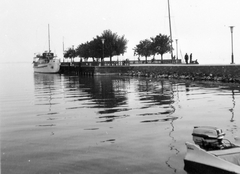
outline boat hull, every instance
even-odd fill
[[[220,169],[217,167],[215,167],[211,166],[198,163],[186,160],[184,160],[184,170],[189,174],[236,174],[235,172],[227,171],[226,170]]]
[[[240,174],[240,166],[236,164],[232,163],[221,158],[214,154],[214,152],[209,152],[202,149],[198,146],[194,144],[186,142],[187,149],[187,153],[184,159],[185,166],[185,170],[190,172],[190,174],[192,170],[196,170],[199,171],[205,169],[203,170],[207,170],[203,172],[205,173],[231,173]],[[237,149],[233,149],[235,154],[239,155],[240,153],[240,148],[235,148]]]
[[[37,63],[39,62],[34,63],[34,66],[33,66],[35,74],[36,73],[58,73],[60,71],[60,67],[61,63],[59,59],[52,59],[51,61],[50,59],[48,63]]]

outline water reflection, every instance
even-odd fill
[[[56,118],[59,113],[59,110],[54,110],[52,106],[57,105],[59,104],[58,99],[58,94],[61,88],[61,85],[59,85],[60,80],[60,76],[57,74],[36,74],[38,73],[34,74],[35,97],[35,105],[39,107],[40,108],[45,108],[38,112],[36,110],[36,116],[41,117],[45,117],[46,119],[44,120],[47,120],[36,125],[38,127],[44,127],[42,128],[51,127],[55,127],[56,123],[52,121],[56,120]],[[54,135],[54,132],[51,132],[51,135]]]
[[[120,112],[129,110],[132,108],[117,108],[123,106],[127,106],[128,102],[130,96],[128,94],[131,87],[130,78],[100,76],[92,77],[64,76],[52,74],[49,75],[45,74],[34,74],[35,88],[35,94],[38,99],[42,99],[49,102],[45,103],[37,103],[40,105],[55,105],[52,101],[52,97],[63,97],[69,101],[67,102],[74,102],[92,100],[88,103],[84,103],[85,107],[94,108],[106,108],[106,110],[98,112],[101,114],[107,114]],[[139,95],[138,96],[140,103],[144,104],[141,109],[151,108],[150,107],[158,105],[167,106],[174,102],[171,96],[171,91],[170,84],[162,81],[156,83],[146,80],[139,81],[134,81],[134,83],[138,83],[136,89]],[[161,112],[161,114],[171,114],[173,110]],[[60,96],[58,94],[64,95]]]
[[[173,165],[171,163],[171,159],[178,155],[180,152],[176,146],[175,147],[175,142],[177,141],[174,136],[174,134],[173,134],[175,130],[174,123],[175,120],[179,118],[177,117],[175,117],[171,115],[169,115],[170,121],[171,119],[170,126],[171,128],[168,135],[170,137],[171,141],[168,146],[170,149],[170,151],[174,153],[173,155],[169,156],[165,163],[166,163],[166,164],[169,168],[173,170],[174,174],[175,173],[177,172],[177,168]],[[172,93],[171,97],[174,102],[174,100],[175,94],[173,93],[177,93],[179,92],[178,91],[176,92],[173,90],[173,87],[179,86],[177,85],[172,85],[171,88]],[[176,112],[175,111],[174,103],[171,103],[170,107],[172,108],[172,113]],[[177,100],[179,100],[178,95],[178,93],[177,95]],[[177,87],[176,89],[178,89]],[[179,104],[178,102],[177,104]]]
[[[232,89],[231,91],[232,93],[231,92],[232,100],[232,106],[229,110],[231,114],[231,120],[230,118],[231,126],[228,131],[231,132],[231,133],[233,136],[238,129],[239,124],[238,126],[235,119],[235,108],[236,104],[235,95],[235,90]],[[239,134],[237,137],[240,136]]]
[[[239,95],[239,90],[234,87],[219,86],[222,84],[208,83],[200,83],[172,81],[154,80],[142,78],[114,77],[101,76],[91,77],[65,76],[56,74],[34,74],[36,105],[48,106],[48,111],[44,113],[38,113],[38,116],[52,116],[60,114],[59,109],[53,110],[56,105],[61,106],[62,110],[71,110],[73,111],[85,108],[93,109],[97,109],[98,118],[97,123],[112,122],[118,119],[124,119],[135,116],[140,118],[139,123],[171,122],[179,118],[173,114],[178,110],[181,110],[187,100],[189,104],[195,103],[192,108],[204,105],[201,101],[209,100],[209,104],[212,104],[212,95],[222,96],[227,95],[227,91],[231,90],[232,102],[232,106],[229,110],[231,114],[230,120],[234,125],[235,110],[236,106],[235,95]],[[183,92],[187,97],[182,96]],[[181,119],[184,115],[180,115]]]
[[[58,83],[60,76],[55,74],[34,74],[34,78],[35,92],[36,105],[48,105],[49,107],[49,113],[46,114],[49,115],[53,115],[58,113],[56,112],[51,112],[51,109],[53,105],[57,105],[58,103],[53,101],[55,100],[57,95],[56,95],[61,87]],[[41,114],[37,115],[39,116],[43,115]]]
[[[92,101],[96,104],[95,107],[102,108],[112,108],[120,106],[126,104],[125,88],[126,82],[124,78],[115,78],[103,76],[97,76],[95,77],[80,77],[79,80],[80,89],[84,92],[87,92],[90,96]]]
[[[234,97],[235,94],[233,89],[232,91],[232,101],[233,105],[231,109],[230,110],[230,111],[232,114],[231,120],[229,121],[234,122],[234,109],[236,104],[235,103],[235,95]]]
[[[123,144],[127,144],[128,148],[145,146],[148,147],[157,143],[160,148],[158,153],[161,156],[162,153],[167,155],[160,158],[158,163],[165,164],[164,168],[172,172],[177,173],[185,172],[175,162],[178,158],[180,163],[184,157],[183,155],[186,151],[183,142],[191,140],[191,135],[189,129],[198,124],[214,124],[228,127],[229,131],[234,135],[239,131],[236,120],[236,112],[240,112],[236,105],[240,94],[239,88],[222,86],[215,84],[194,83],[185,81],[181,82],[177,81],[154,80],[146,78],[136,78],[112,76],[80,77],[76,76],[54,75],[34,74],[35,90],[35,104],[41,108],[39,112],[36,112],[38,117],[46,119],[38,124],[38,128],[50,128],[61,127],[57,120],[61,119],[70,125],[77,125],[78,129],[74,131],[83,136],[78,139],[83,138],[87,145],[90,146],[93,140],[97,139],[97,143],[108,144],[114,145],[118,144],[118,140],[126,138]],[[222,112],[228,116],[229,123],[225,123],[224,118]],[[155,141],[161,135],[165,143]],[[137,150],[132,153],[140,154],[143,152]],[[225,104],[230,98],[231,106]],[[110,137],[107,132],[113,132]],[[84,133],[76,131],[82,129]],[[152,130],[155,125],[158,128]],[[176,128],[182,127],[181,131]],[[70,122],[70,115],[73,122]],[[217,117],[217,113],[222,115]],[[149,138],[144,136],[149,134]],[[113,151],[118,149],[113,147]],[[137,143],[133,142],[136,138]],[[91,137],[92,133],[95,137]],[[140,132],[139,134],[134,132]]]
[[[177,168],[174,167],[174,165],[171,165],[171,158],[172,158],[180,153],[180,152],[174,144],[176,141],[175,136],[174,138],[173,133],[175,130],[174,125],[173,123],[175,119],[170,122],[171,128],[171,129],[169,133],[170,134],[168,134],[171,139],[171,142],[168,147],[170,148],[170,151],[173,151],[174,155],[168,157],[168,158],[165,163],[166,163],[166,164],[169,168],[173,170],[174,174],[175,173],[177,172]]]
[[[228,131],[232,134],[231,135],[227,134],[225,135],[231,138],[236,136],[237,132],[239,132],[239,127],[236,125],[239,125],[239,119],[237,124],[235,116],[235,112],[239,112],[239,108],[237,111],[236,108],[236,97],[237,95],[239,101],[240,89],[240,87],[236,85],[229,84],[213,83],[198,83],[200,84],[193,85],[193,87],[196,86],[205,92],[201,94],[205,95],[209,95],[212,97],[216,97],[214,96],[220,97],[219,101],[215,99],[215,101],[213,98],[212,102],[220,103],[218,104],[224,106],[219,107],[219,110],[224,109],[225,110],[223,116],[229,116],[227,120],[230,122],[226,122],[227,126],[221,127],[224,130]],[[190,163],[185,163],[184,168],[185,171],[189,174],[200,174],[205,173],[207,174],[224,173],[222,170],[208,166],[199,164],[197,163],[192,162]],[[213,125],[216,126],[222,125],[222,122],[220,121],[221,117],[212,120],[217,122]],[[211,114],[214,115],[219,114],[220,116],[220,111],[216,111],[218,112]],[[191,86],[188,86],[190,89],[188,92],[191,91],[191,87]],[[229,114],[229,110],[231,114],[230,116]],[[221,101],[221,98],[225,98],[223,99]],[[195,94],[196,96],[196,91]],[[190,96],[191,98],[191,93]]]

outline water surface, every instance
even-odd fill
[[[178,81],[174,80],[109,76],[83,77],[56,74],[50,75],[34,74],[30,63],[19,63],[17,64],[0,64],[0,70],[1,86],[0,90],[1,100],[1,165],[2,173],[30,174],[37,173],[71,173],[139,173],[171,173],[186,174],[183,161],[186,150],[184,143],[187,141],[192,142],[191,132],[194,126],[201,125],[215,126],[223,129],[226,134],[226,138],[233,141],[235,136],[240,136],[240,89],[239,84],[231,84],[204,82]]]

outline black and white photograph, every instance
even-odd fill
[[[240,9],[240,0],[96,0],[0,0],[0,95],[1,151],[0,174],[6,174],[240,174]]]

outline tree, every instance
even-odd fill
[[[133,50],[134,50],[134,55],[138,55],[140,58],[140,56],[144,56],[147,64],[147,56],[148,58],[151,54],[152,56],[152,42],[148,39],[144,39],[146,40],[139,41],[141,42],[137,45],[136,46]]]
[[[92,39],[94,40],[90,41],[89,45],[90,43],[89,47],[90,55],[95,61],[95,58],[97,58],[97,62],[100,58],[102,62],[103,61],[102,52],[103,52],[102,49],[102,44],[101,37],[97,36],[95,36],[97,37]]]
[[[117,55],[124,54],[126,52],[127,46],[127,39],[126,41],[125,36],[121,36],[121,37],[116,34],[118,33],[114,33],[110,30],[106,30],[102,32],[101,39],[104,39],[104,57],[110,57],[110,62],[112,62],[112,57]]]
[[[155,37],[156,38],[151,38],[152,42],[152,52],[155,56],[155,54],[160,54],[161,56],[161,61],[163,61],[163,54],[170,52],[173,48],[171,46],[171,42],[172,42],[169,36],[160,34]]]
[[[80,58],[84,58],[86,60],[90,57],[89,50],[89,43],[87,42],[88,43],[83,43],[78,46],[76,50],[76,55],[80,57]]]
[[[70,58],[72,62],[72,58],[73,59],[77,56],[75,51],[74,48],[69,48],[66,52],[65,50],[64,57],[65,58]]]
[[[77,47],[76,52],[77,56],[81,57],[79,58],[84,58],[85,60],[91,57],[95,62],[95,58],[99,59],[100,58],[101,58],[102,53],[101,55],[102,50],[101,45],[101,41],[98,39],[94,38],[92,41],[84,43],[85,44],[81,44]]]
[[[126,52],[127,48],[127,41],[128,43],[127,38],[126,40],[124,35],[120,37],[118,37],[117,42],[116,55],[124,54]]]
[[[98,61],[101,57],[101,61],[103,61],[104,58],[105,57],[110,57],[110,62],[112,62],[112,57],[118,55],[123,54],[126,52],[127,46],[127,41],[125,38],[125,36],[118,36],[117,33],[114,33],[110,30],[104,30],[101,36],[97,36],[92,40],[89,42],[83,43],[78,46],[76,50],[76,55],[74,56],[78,56],[81,58],[87,59],[91,57],[95,62],[95,58],[97,58]],[[71,54],[68,52],[66,52],[66,56],[68,56]],[[102,39],[104,39],[104,44],[102,43]],[[103,50],[104,52],[104,57],[103,56]]]

